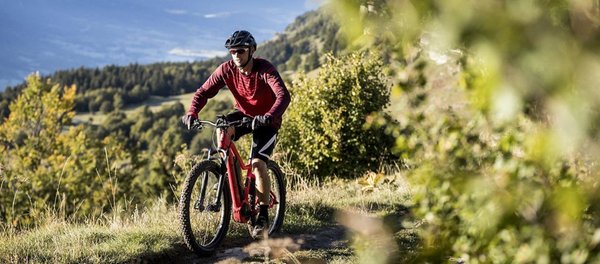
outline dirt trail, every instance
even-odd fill
[[[141,261],[144,263],[246,263],[264,263],[265,260],[264,255],[265,243],[257,242],[249,238],[246,240],[233,242],[228,240],[213,257],[205,258],[201,258],[192,253],[182,245],[174,252],[170,253],[169,256],[164,256],[158,259],[148,260]],[[279,235],[269,241],[270,249],[273,255],[279,255],[284,256],[286,251],[296,251],[323,250],[327,251],[337,249],[346,250],[348,246],[348,242],[344,227],[337,225],[336,226],[326,227],[312,234],[285,234]],[[315,263],[326,263],[326,259],[310,258],[299,260],[303,262]],[[281,248],[286,248],[287,250],[277,252]]]

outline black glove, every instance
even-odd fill
[[[183,116],[182,115],[181,121],[182,119],[182,123],[188,128],[186,129],[191,129],[194,123],[194,121],[198,118],[195,115],[187,114]]]
[[[272,117],[269,115],[257,115],[259,116],[255,116],[253,122],[253,128],[259,127],[262,126],[268,126],[270,125],[272,121]]]

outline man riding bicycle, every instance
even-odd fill
[[[266,164],[269,160],[275,146],[277,134],[282,122],[282,116],[290,102],[290,95],[279,73],[269,61],[259,58],[252,58],[257,46],[254,38],[247,30],[236,31],[226,40],[225,45],[233,59],[220,65],[215,71],[195,93],[188,111],[182,120],[189,130],[198,116],[198,112],[206,105],[207,100],[215,96],[222,87],[227,86],[234,98],[236,110],[226,116],[227,121],[234,121],[243,119],[244,117],[253,118],[253,128],[237,127],[228,128],[227,135],[235,140],[246,134],[252,133],[253,138],[251,154],[253,172],[256,176],[256,187],[260,204],[260,211],[252,232],[252,237],[258,237],[264,230],[268,230],[268,212],[270,185]]]

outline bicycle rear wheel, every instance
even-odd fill
[[[267,165],[268,169],[268,174],[270,178],[270,193],[269,216],[269,235],[278,232],[280,230],[283,223],[285,214],[286,194],[286,186],[283,172],[275,162],[270,160]]]
[[[180,200],[179,209],[179,215],[181,227],[185,243],[190,250],[201,256],[207,256],[213,254],[224,238],[228,230],[231,214],[231,201],[226,181],[223,182],[222,192],[219,200],[217,192],[218,181],[220,177],[219,169],[219,165],[212,161],[203,161],[193,167],[185,181]]]

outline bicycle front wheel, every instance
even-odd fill
[[[219,165],[213,161],[203,161],[193,167],[186,179],[181,195],[179,207],[179,215],[181,227],[185,243],[190,250],[201,256],[208,256],[214,253],[223,240],[228,230],[231,214],[231,201],[228,188],[224,180],[221,194],[217,194],[218,186],[218,181],[221,176],[219,172]]]

